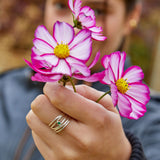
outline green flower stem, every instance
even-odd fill
[[[112,92],[110,90],[106,92],[96,101],[98,103],[104,96]]]
[[[73,87],[74,91],[75,93],[76,91],[75,84],[73,82],[71,77],[68,77]]]
[[[63,85],[65,88],[66,82],[66,81],[63,81]]]

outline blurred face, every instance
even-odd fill
[[[93,45],[93,56],[101,47],[101,53],[102,57],[105,54],[109,54],[114,51],[117,50],[121,43],[122,39],[127,33],[127,19],[125,13],[125,7],[124,0],[82,0],[84,6],[89,6],[95,11],[97,26],[102,26],[103,28],[103,34],[108,37],[106,38],[108,39],[103,42],[94,42]],[[51,34],[53,29],[53,25],[57,20],[67,22],[73,25],[71,12],[69,9],[67,4],[68,0],[46,0],[45,17],[45,24],[50,32]]]

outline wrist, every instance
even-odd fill
[[[132,152],[132,148],[131,144],[125,135],[125,133],[120,140],[121,141],[117,142],[117,145],[113,147],[111,152],[110,150],[110,155],[108,155],[107,160],[120,160],[118,159],[123,160],[130,160],[130,159]]]
[[[126,160],[130,160],[130,157],[132,153],[132,148],[131,144],[125,135],[124,134],[124,138],[121,147],[120,145],[119,154],[117,158],[117,159]]]
[[[126,160],[130,160],[130,159],[132,152],[132,148],[131,144],[126,136],[124,135],[121,141],[118,145],[117,148],[118,146],[116,153],[118,154],[113,154],[116,156],[113,158],[111,159],[118,160],[116,159]]]
[[[132,148],[131,144],[127,138],[128,137],[125,137],[124,148],[122,148],[122,152],[121,150],[122,154],[121,158],[122,156],[122,160],[130,160],[130,159],[132,152]]]

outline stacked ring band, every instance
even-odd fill
[[[66,118],[61,115],[58,116],[54,119],[52,120],[48,126],[52,129],[57,133],[61,132],[69,123],[70,122],[68,118]]]

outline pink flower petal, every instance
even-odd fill
[[[77,19],[80,12],[82,2],[80,1],[82,0],[74,0],[74,10],[76,19]]]
[[[115,83],[116,82],[115,75],[113,71],[111,66],[109,64],[108,71],[108,75],[105,75],[109,77],[110,81],[110,82]]]
[[[72,48],[70,51],[70,56],[74,57],[75,58],[83,61],[87,61],[89,58],[91,54],[92,48],[91,46],[92,44],[91,38],[90,37],[86,39]]]
[[[115,84],[111,83],[110,87],[111,91],[111,94],[113,105],[116,106],[118,101],[118,93],[117,86]]]
[[[131,104],[127,97],[124,97],[126,96],[118,92],[118,106],[120,115],[124,117],[129,118],[130,115],[132,111]]]
[[[73,64],[72,63],[72,68],[75,69],[76,72],[80,73],[85,76],[90,76],[90,71],[85,65],[75,64],[77,63]]]
[[[33,40],[33,43],[36,48],[43,53],[53,53],[54,48],[49,44],[43,40],[39,39],[37,39],[37,38]]]
[[[110,85],[111,83],[110,79],[108,75],[110,74],[108,72],[110,71],[107,69],[104,71],[105,75],[103,78],[103,80],[102,78],[100,82],[104,84]]]
[[[62,74],[71,76],[71,69],[67,62],[63,59],[60,59],[60,60],[57,66],[53,67],[52,70],[52,74]]]
[[[119,52],[115,52],[111,54],[110,61],[110,65],[115,76],[115,79],[118,80],[119,76],[119,64],[121,56],[120,58],[120,52],[118,51]]]
[[[78,60],[74,58],[69,56],[69,57],[66,58],[66,61],[71,65],[76,63],[77,64],[83,65],[84,64],[85,65],[83,62]]]
[[[100,55],[100,51],[98,51],[94,59],[91,64],[90,64],[88,68],[90,69],[96,64],[99,59]]]
[[[124,67],[126,56],[126,54],[127,53],[123,52],[119,55],[121,56],[119,64],[119,72],[118,79],[121,79],[122,76],[124,71]]]
[[[58,44],[56,42],[51,35],[50,35],[45,26],[41,25],[39,26],[38,26],[35,32],[35,38],[41,39],[45,41],[49,44],[55,48],[55,46]]]
[[[28,65],[30,67],[35,71],[42,74],[48,75],[52,74],[51,71],[51,69],[40,69],[35,66],[30,62],[26,60],[25,61]]]
[[[51,66],[46,65],[46,61],[41,57],[42,56],[36,55],[33,51],[31,55],[31,59],[33,66],[35,66],[37,68],[45,68],[49,69]]]
[[[102,59],[101,58],[101,63],[104,68],[107,69],[108,69],[110,61],[110,55],[104,55]]]
[[[39,55],[45,54],[39,50],[35,47],[32,47],[32,53],[33,53],[37,56],[41,56]]]
[[[78,32],[78,33],[73,40],[69,45],[69,48],[72,49],[72,47],[76,46],[79,42],[80,43],[86,39],[90,37],[91,37],[91,32],[90,31],[86,29],[82,29],[82,30]]]
[[[45,75],[38,73],[35,74],[35,75],[31,77],[32,81],[46,82],[54,82],[59,81],[62,77],[64,75]]]
[[[147,111],[141,112],[140,112],[137,110],[133,111],[130,115],[131,116],[127,118],[130,119],[135,119],[136,120],[144,116],[144,113]]]
[[[87,27],[92,27],[96,25],[95,19],[94,21],[91,16],[87,16],[83,13],[80,13],[79,16],[79,21],[81,22],[82,26],[86,27],[89,28]]]
[[[58,21],[54,24],[53,35],[53,36],[58,43],[59,44],[63,43],[64,44],[68,44],[73,40],[75,33],[73,27],[69,24],[64,22],[60,22]]]
[[[92,35],[91,35],[93,39],[98,41],[102,41],[106,40],[107,37],[103,36],[102,35],[102,34],[92,32]]]
[[[80,13],[86,14],[84,15],[86,16],[90,16],[95,22],[95,13],[90,7],[86,6],[85,6],[80,9]]]
[[[116,81],[114,73],[109,63],[109,67],[105,70],[105,75],[103,79],[101,81],[102,83],[110,85],[111,83],[115,83]]]
[[[127,97],[129,100],[131,104],[132,110],[132,111],[129,117],[127,118],[132,119],[137,119],[143,116],[146,111],[146,109],[145,105],[144,105],[141,103],[135,100],[130,97],[127,96]]]
[[[126,81],[130,83],[135,82],[141,82],[143,80],[144,76],[144,74],[142,70],[139,66],[131,66],[133,67],[129,67],[124,73],[123,78],[128,80]]]
[[[44,57],[42,58],[49,64],[53,66],[57,66],[59,61],[58,57],[57,57],[53,54],[44,54],[40,57]]]
[[[48,69],[52,66],[49,66],[43,58],[43,57],[40,56],[43,54],[43,53],[39,51],[39,50],[34,47],[32,47],[31,61],[32,61],[33,66],[37,67],[38,68],[44,68]]]
[[[73,0],[68,0],[68,5],[71,11],[73,12],[74,8],[73,7]]]
[[[115,83],[119,78],[119,65],[120,61],[122,63],[121,59],[120,52],[115,52],[109,55],[105,55],[102,59],[101,62],[104,67],[107,71],[106,72],[105,78],[101,81],[105,83],[106,82],[107,84],[111,84],[108,82],[111,82]],[[122,68],[121,66],[120,70]]]
[[[69,58],[66,58],[67,63],[68,62],[72,69],[72,73],[78,72],[79,73],[83,74],[85,76],[89,76],[90,75],[90,71],[86,65],[80,61],[77,60],[71,57],[67,57]]]
[[[103,27],[97,27],[95,26],[88,29],[91,31],[97,33],[99,33],[103,31],[102,28]]]
[[[104,75],[104,72],[98,72],[100,73],[95,73],[90,76],[87,77],[82,75],[77,74],[73,75],[73,77],[80,80],[84,80],[88,82],[92,82],[101,81],[99,80],[103,79]]]
[[[134,99],[139,102],[143,104],[144,105],[145,105],[149,102],[150,96],[149,97],[150,92],[148,86],[146,86],[146,85],[139,82],[136,83],[129,84],[129,86],[130,86],[128,91],[126,92],[126,96],[127,94],[129,98],[130,96],[133,100]]]

